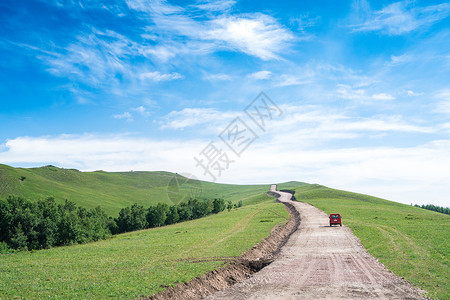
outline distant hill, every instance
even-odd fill
[[[82,172],[75,169],[66,169],[53,166],[47,166],[36,168],[16,168],[0,164],[0,198],[5,198],[10,195],[17,195],[33,200],[44,199],[48,197],[54,197],[57,202],[62,202],[67,199],[87,208],[93,208],[100,205],[109,215],[116,215],[121,208],[137,203],[146,207],[161,202],[171,204],[180,199],[178,193],[182,195],[211,198],[218,197],[231,201],[244,200],[265,192],[269,190],[270,185],[243,185],[221,184],[195,180],[189,180],[181,175],[163,171],[153,172],[138,171],[124,172],[107,172],[103,171],[87,172]],[[307,183],[295,182],[288,182],[280,185],[284,188],[297,187]]]

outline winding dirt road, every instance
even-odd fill
[[[390,272],[364,249],[348,227],[328,227],[328,216],[318,209],[308,204],[294,201],[292,203],[299,212],[301,217],[301,224],[297,231],[293,233],[272,264],[266,267],[248,279],[222,291],[216,293],[206,298],[210,300],[215,299],[426,299],[419,294],[420,290],[416,289],[407,282]],[[288,202],[291,196],[289,193],[277,192],[282,195],[279,200],[283,202]],[[276,191],[275,184],[270,190]]]

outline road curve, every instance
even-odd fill
[[[299,212],[301,217],[301,223],[297,231],[293,233],[272,264],[266,267],[248,279],[222,291],[216,293],[206,298],[210,300],[223,299],[350,299],[426,299],[419,294],[420,291],[401,278],[397,277],[376,260],[362,247],[360,242],[348,227],[328,227],[328,215],[308,204],[289,200],[292,195],[282,192],[277,192],[282,196],[278,199],[283,202],[291,202]],[[271,190],[276,192],[276,186],[272,185]]]

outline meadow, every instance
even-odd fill
[[[195,181],[202,198],[223,198],[234,203],[242,201],[245,206],[200,219],[163,227],[117,235],[110,239],[89,244],[4,255],[0,255],[0,298],[33,298],[37,297],[80,298],[103,298],[108,297],[131,298],[154,293],[178,282],[183,282],[223,265],[225,260],[218,260],[194,263],[188,258],[237,256],[268,235],[275,224],[285,222],[288,215],[283,205],[275,203],[263,193],[269,190],[270,185],[234,185]],[[350,227],[366,249],[390,270],[428,292],[429,297],[439,299],[450,299],[450,263],[449,258],[450,216],[370,196],[332,189],[319,185],[293,181],[277,185],[279,189],[295,189],[297,200],[307,202],[328,213],[341,213],[344,224]],[[13,194],[35,200],[53,197],[61,204],[67,199],[87,208],[93,208],[99,205],[111,216],[115,217],[121,208],[137,203],[146,207],[161,203],[174,204],[168,194],[168,185],[175,178],[181,182],[186,179],[179,175],[167,172],[83,172],[50,166],[26,169],[0,165],[0,198]],[[190,186],[182,186],[180,192],[189,194]]]
[[[106,172],[102,171],[84,172],[73,169],[67,169],[50,166],[35,168],[15,168],[0,164],[0,198],[5,198],[11,195],[21,196],[31,200],[43,200],[49,197],[55,198],[56,202],[63,204],[66,199],[88,209],[99,206],[110,216],[116,217],[121,208],[133,205],[135,203],[148,207],[157,203],[176,204],[169,196],[168,186],[175,178],[181,182],[186,179],[178,174],[160,171],[152,172],[137,171],[121,172]],[[200,181],[195,181],[196,185],[200,190],[193,195],[202,198],[222,198],[227,201],[238,202],[270,190],[270,185],[244,185],[222,184]],[[181,186],[180,192],[185,192],[190,196],[189,186]],[[296,183],[292,181],[291,185]]]
[[[65,299],[92,298],[134,298],[155,293],[180,282],[184,282],[226,264],[223,257],[238,256],[269,235],[274,225],[286,223],[288,216],[285,206],[262,194],[245,199],[243,207],[199,219],[162,227],[117,235],[110,239],[88,244],[54,248],[46,250],[0,255],[0,298],[51,298]],[[212,258],[212,261],[194,262],[197,258]]]
[[[428,292],[429,297],[437,299],[450,299],[450,242],[450,216],[443,214],[370,196],[333,189],[318,185],[308,185],[296,189],[295,195],[298,201],[303,201],[311,204],[329,214],[338,213],[342,214],[344,224],[351,228],[368,252],[385,265],[391,271]]]

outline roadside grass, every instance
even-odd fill
[[[29,299],[40,298],[76,299],[81,298],[134,298],[155,293],[163,290],[168,286],[187,281],[226,264],[220,257],[238,256],[269,235],[272,228],[277,224],[284,224],[289,216],[283,204],[275,203],[273,199],[261,194],[251,199],[253,204],[200,219],[163,227],[122,234],[107,240],[88,244],[4,255],[0,255],[0,299],[19,298]],[[217,261],[199,262],[191,262],[197,258],[217,258]]]
[[[329,214],[338,213],[342,214],[344,224],[351,228],[368,252],[385,265],[391,271],[428,292],[426,296],[436,299],[450,299],[450,259],[449,255],[450,245],[450,216],[370,196],[337,190],[318,185],[310,185],[297,188],[295,196],[297,200],[309,203]]]

